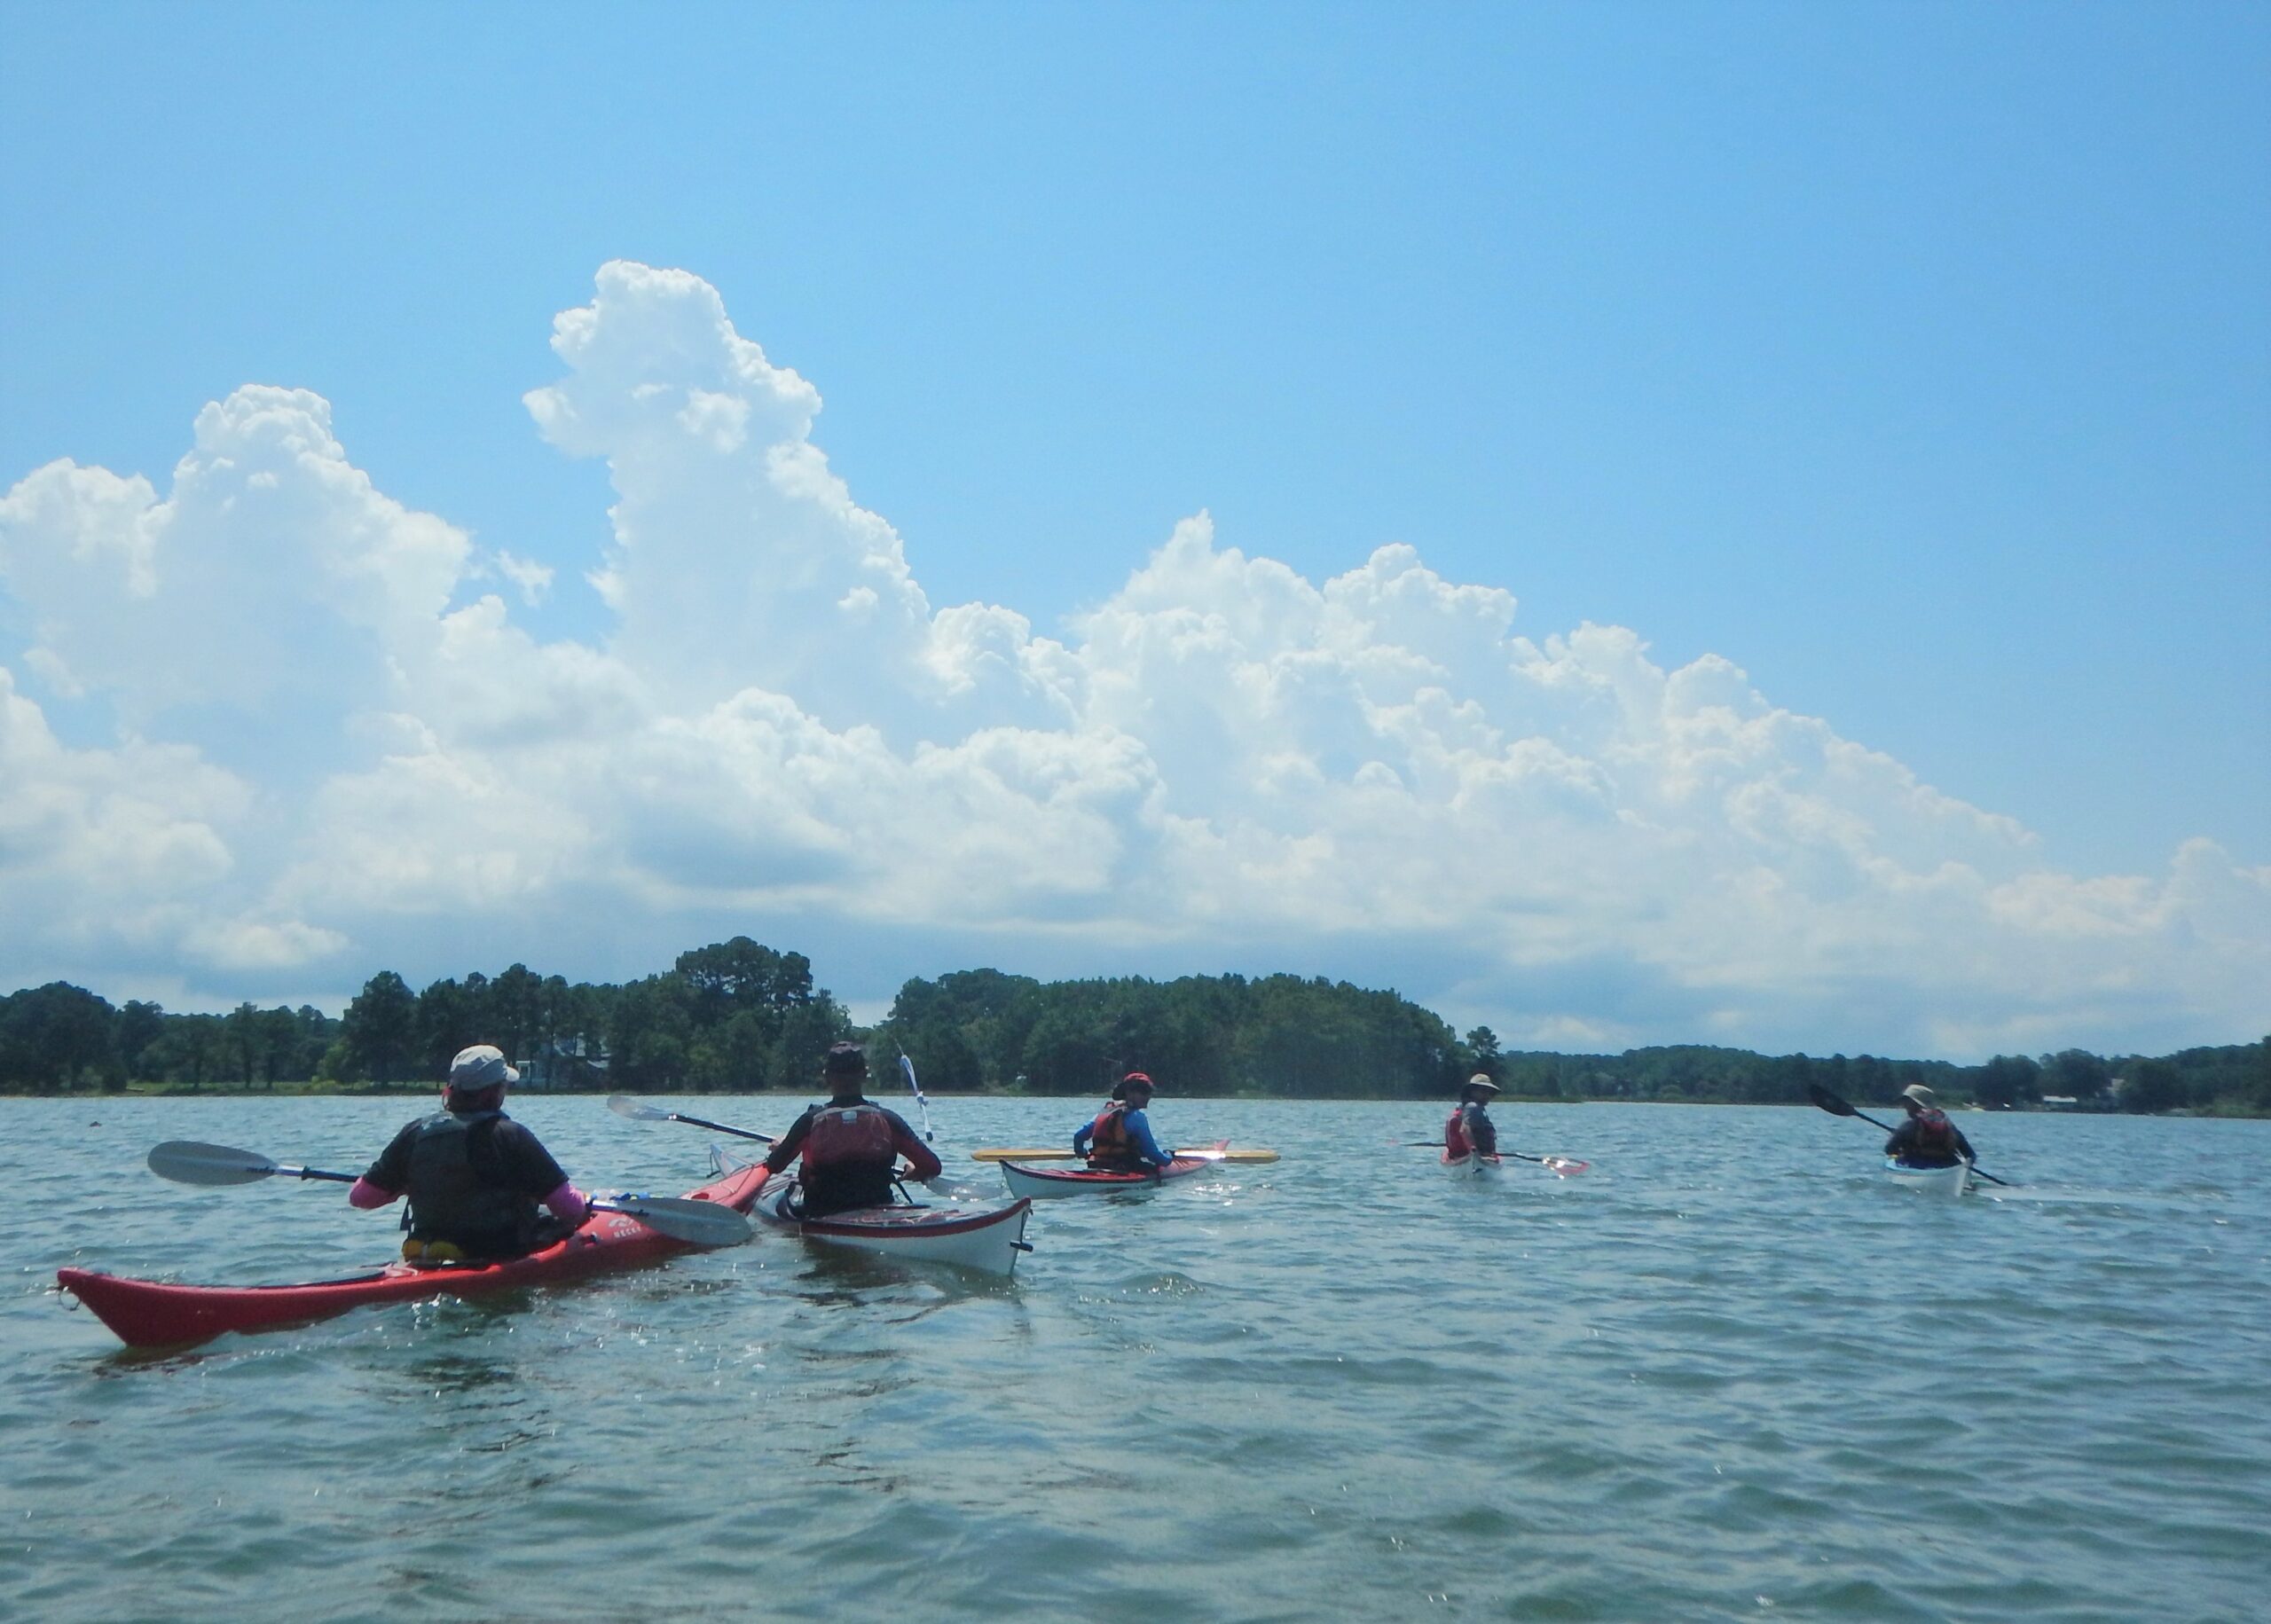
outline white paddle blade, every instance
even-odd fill
[[[615,1114],[635,1120],[670,1120],[672,1116],[669,1112],[650,1107],[633,1098],[618,1094],[610,1096],[607,1101],[607,1108]]]
[[[695,1245],[711,1247],[731,1245],[748,1240],[753,1232],[750,1220],[743,1214],[719,1203],[689,1198],[625,1196],[591,1202],[593,1209],[632,1216],[661,1234]]]
[[[967,1201],[990,1198],[1000,1192],[992,1187],[981,1187],[942,1174],[922,1182],[922,1188],[947,1200]]]
[[[279,1166],[268,1157],[243,1149],[194,1142],[166,1142],[152,1149],[146,1159],[151,1172],[172,1181],[204,1186],[230,1186],[252,1182],[275,1175]]]
[[[1567,1177],[1587,1171],[1590,1162],[1555,1156],[1549,1156],[1542,1158],[1544,1165],[1551,1171],[1560,1176]]]

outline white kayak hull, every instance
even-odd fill
[[[1496,1155],[1486,1156],[1472,1152],[1456,1157],[1447,1152],[1440,1159],[1440,1165],[1446,1174],[1455,1180],[1470,1181],[1496,1179],[1503,1170],[1502,1159]]]
[[[1972,1170],[1968,1163],[1960,1162],[1952,1166],[1941,1168],[1913,1167],[1888,1158],[1885,1164],[1886,1176],[1895,1184],[1927,1194],[1952,1198],[1965,1194],[1972,1182]]]
[[[1023,1239],[1031,1209],[1030,1201],[1020,1198],[1003,1207],[923,1206],[897,1205],[856,1209],[813,1220],[798,1219],[788,1209],[796,1187],[785,1178],[759,1196],[751,1211],[767,1227],[795,1231],[809,1241],[903,1260],[943,1265],[1004,1276],[1012,1275],[1019,1251],[1029,1250]]]

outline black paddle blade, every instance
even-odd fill
[[[1833,1115],[1850,1118],[1858,1115],[1855,1108],[1849,1102],[1827,1091],[1818,1084],[1808,1084],[1808,1092],[1813,1105]]]

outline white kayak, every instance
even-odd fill
[[[798,1216],[792,1204],[797,1188],[793,1179],[782,1177],[767,1186],[750,1208],[753,1217],[771,1228],[793,1230],[809,1240],[911,1261],[942,1264],[1005,1276],[1012,1274],[1019,1251],[1032,1250],[1023,1238],[1031,1208],[1030,1200],[1018,1199],[1002,1207],[893,1205],[853,1209],[812,1220]]]
[[[1888,1157],[1885,1162],[1885,1173],[1896,1184],[1930,1194],[1953,1197],[1964,1195],[1971,1184],[1972,1172],[1970,1164],[1960,1161],[1947,1167],[1918,1167]]]
[[[1495,1180],[1502,1172],[1504,1164],[1497,1155],[1485,1155],[1472,1151],[1455,1157],[1447,1149],[1440,1158],[1440,1164],[1446,1175],[1458,1180]]]

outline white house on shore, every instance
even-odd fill
[[[603,1047],[578,1037],[552,1040],[537,1046],[526,1057],[515,1062],[523,1077],[519,1087],[540,1090],[587,1090],[605,1087],[609,1079],[609,1059]]]

